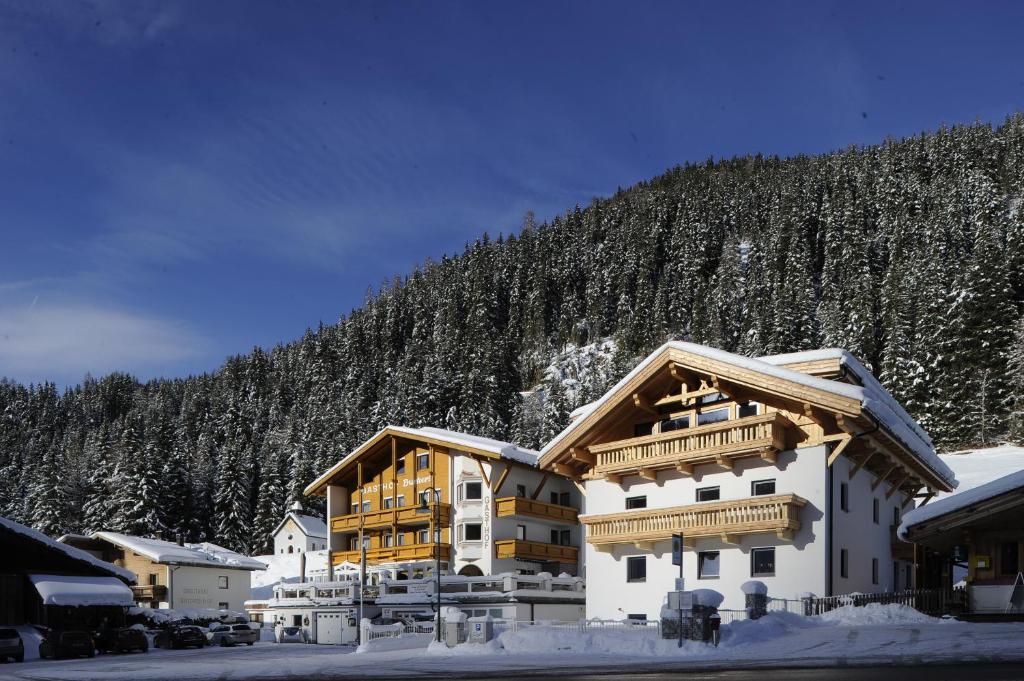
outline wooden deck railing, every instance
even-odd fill
[[[496,517],[527,516],[548,520],[576,524],[579,512],[576,508],[542,502],[524,497],[506,497],[496,499]]]
[[[130,587],[135,601],[167,601],[167,595],[168,591],[166,585],[139,585]]]
[[[389,527],[393,525],[402,526],[423,526],[428,524],[433,517],[433,513],[418,513],[418,506],[407,506],[407,507],[388,509],[333,517],[331,521],[331,531],[336,532],[348,532],[359,531],[361,516],[364,529]],[[439,509],[441,518],[440,522],[442,526],[450,524],[451,505],[443,502]],[[432,503],[429,507],[433,509]]]
[[[581,516],[580,520],[587,528],[587,542],[593,545],[652,542],[671,538],[673,534],[682,532],[685,540],[694,538],[718,536],[733,544],[734,536],[759,533],[775,533],[781,538],[792,539],[793,533],[800,528],[800,509],[808,502],[797,495],[786,494],[727,501],[708,502],[662,509],[652,509],[602,515]]]
[[[767,414],[743,418],[590,446],[587,450],[595,456],[595,464],[588,477],[596,478],[637,473],[642,469],[656,470],[704,463],[725,462],[737,457],[750,456],[768,456],[787,448],[787,434],[796,426],[778,411]]]
[[[558,545],[540,542],[521,540],[497,540],[495,544],[497,558],[517,558],[527,560],[556,561],[569,563],[578,562],[578,551],[577,547]]]
[[[431,560],[435,558],[436,543],[424,543],[390,547],[367,549],[366,554],[367,562],[372,564],[425,560]],[[361,558],[359,549],[353,551],[333,552],[333,563],[337,565],[346,562],[358,564]],[[450,560],[451,552],[451,545],[443,542],[440,547],[441,551],[441,560]]]

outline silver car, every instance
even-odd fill
[[[211,626],[207,634],[209,645],[230,646],[243,643],[250,646],[259,640],[260,634],[258,630],[254,629],[247,624],[238,624],[230,625],[222,624]]]
[[[303,629],[297,626],[287,626],[279,629],[277,635],[277,643],[305,643],[305,637]]]

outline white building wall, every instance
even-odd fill
[[[847,457],[840,457],[833,466],[834,539],[833,544],[833,594],[840,595],[855,592],[870,593],[909,588],[906,582],[906,563],[899,562],[899,580],[894,581],[891,547],[891,530],[895,512],[906,498],[897,492],[885,499],[890,486],[883,483],[872,491],[871,485],[875,477],[861,469],[852,480],[848,474],[855,464]],[[848,486],[848,511],[841,510],[841,488],[844,483]],[[841,561],[843,549],[847,552],[848,567],[847,576],[843,578]],[[878,579],[876,584],[872,578],[872,559],[878,560]],[[874,522],[873,499],[879,502],[879,520]]]
[[[188,608],[207,609],[219,609],[222,603],[226,604],[226,609],[244,613],[244,602],[251,598],[251,572],[247,570],[225,569],[214,567],[168,566],[170,577],[169,589],[171,600],[169,606],[178,609]],[[227,577],[227,588],[220,588],[220,577]]]
[[[780,453],[777,466],[755,458],[737,459],[733,471],[725,471],[714,465],[698,466],[692,478],[672,472],[662,473],[656,483],[631,475],[622,487],[602,480],[586,482],[586,515],[624,512],[626,497],[646,495],[648,510],[694,504],[698,487],[720,486],[721,500],[750,498],[752,481],[775,478],[777,494],[795,493],[808,501],[800,511],[801,527],[792,541],[779,540],[774,534],[740,536],[740,546],[725,544],[715,538],[697,539],[695,549],[684,550],[683,573],[686,590],[705,588],[721,592],[725,598],[721,608],[742,609],[746,604],[739,586],[752,578],[767,584],[770,597],[795,598],[802,592],[824,593],[826,584],[825,551],[825,503],[826,481],[825,446],[818,446]],[[629,545],[616,545],[611,552],[602,552],[586,544],[587,618],[618,619],[634,614],[657,620],[667,592],[673,588],[680,569],[672,564],[671,540],[657,542],[653,550],[642,550]],[[755,547],[775,547],[776,571],[772,577],[751,577],[750,549]],[[697,551],[720,550],[720,577],[711,579],[697,579]],[[626,557],[647,556],[647,577],[645,582],[631,583],[627,581]]]

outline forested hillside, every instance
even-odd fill
[[[754,356],[824,346],[844,346],[863,359],[945,448],[1024,438],[1024,332],[1019,315],[1024,294],[1024,117],[1015,116],[998,128],[982,125],[959,127],[868,148],[784,159],[755,156],[682,167],[539,225],[528,218],[520,233],[496,241],[483,237],[459,255],[423,267],[379,291],[339,323],[307,332],[299,341],[231,358],[214,374],[141,383],[124,374],[89,380],[61,395],[53,385],[0,384],[0,513],[54,535],[98,528],[215,541],[231,548],[259,552],[287,506],[312,478],[385,423],[440,426],[538,445],[565,425],[569,409],[599,394],[640,356],[668,339],[689,339]],[[560,369],[571,364],[581,354],[589,359],[578,376],[565,377]]]

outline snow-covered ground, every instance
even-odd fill
[[[144,655],[102,656],[93,660],[35,661],[0,667],[0,679],[153,681],[159,679],[191,680],[220,679],[227,681],[257,678],[343,678],[461,674],[530,673],[562,674],[568,670],[579,673],[617,668],[632,670],[744,668],[757,667],[827,667],[845,665],[917,665],[931,663],[1024,661],[1024,623],[976,624],[932,619],[903,606],[847,607],[821,617],[809,618],[787,613],[775,613],[757,621],[740,621],[724,626],[720,648],[688,641],[681,650],[675,642],[658,639],[655,630],[592,630],[582,633],[573,629],[538,626],[502,634],[498,641],[486,646],[467,644],[451,649],[433,646],[421,649],[354,654],[351,647],[261,643],[253,647],[176,651],[154,650]]]

